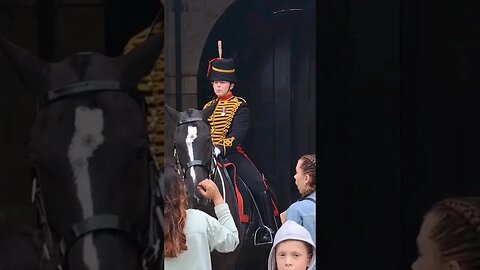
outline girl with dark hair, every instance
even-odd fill
[[[165,270],[189,269],[196,270],[211,270],[210,252],[214,250],[221,252],[233,252],[239,243],[238,232],[228,206],[224,201],[215,183],[211,179],[206,179],[199,183],[197,187],[202,196],[212,200],[215,206],[215,212],[218,220],[199,210],[193,209],[188,209],[186,191],[186,187],[181,177],[173,167],[167,166],[165,170],[164,221],[164,238]]]
[[[286,211],[280,214],[281,219],[283,224],[287,220],[292,220],[306,228],[310,234],[315,244],[316,242],[316,165],[316,154],[309,154],[307,155],[303,155],[298,161],[296,166],[295,182],[301,196],[299,200],[291,205],[289,207]],[[317,266],[313,265],[312,269],[315,270]]]
[[[426,214],[417,239],[418,257],[412,265],[412,270],[480,270],[480,198],[467,197],[449,198],[436,203]]]

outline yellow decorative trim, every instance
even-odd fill
[[[247,104],[246,100],[240,97],[235,97],[237,98],[244,103]]]
[[[146,120],[150,143],[150,150],[152,151],[157,167],[162,167],[164,163],[164,129],[165,125],[164,108],[164,68],[165,64],[164,53],[163,49],[159,56],[155,62],[154,66],[150,73],[144,77],[142,79],[137,86],[140,93],[144,96],[147,107],[147,111]],[[132,37],[128,42],[124,49],[124,54],[125,54],[144,43],[146,36],[150,31],[150,27],[147,27]],[[164,31],[164,24],[162,21],[156,23],[151,31],[151,35],[163,35]]]
[[[216,99],[214,99],[208,102],[208,103],[204,105],[203,109],[205,109],[211,106],[213,102],[215,102]]]
[[[235,139],[234,137],[226,138],[226,136],[231,126],[234,117],[238,109],[242,103],[246,101],[240,98],[234,97],[230,99],[225,101],[218,101],[217,106],[212,114],[208,119],[211,127],[211,135],[213,143],[222,145],[225,147],[231,147]],[[216,100],[213,100],[206,104],[203,108],[209,107]],[[225,108],[225,114],[222,115],[223,108]]]
[[[235,71],[235,69],[230,69],[228,70],[224,69],[220,69],[212,66],[212,69],[215,71],[223,73],[234,73]]]
[[[230,137],[232,138],[227,138],[223,139],[223,145],[226,147],[231,147],[233,144],[234,139],[235,141],[235,137]]]

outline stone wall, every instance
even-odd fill
[[[181,39],[181,76],[182,80],[181,87],[182,104],[180,109],[195,108],[200,105],[197,104],[197,75],[201,54],[208,36],[215,23],[225,11],[234,1],[232,0],[181,0],[181,18],[180,23]],[[165,0],[165,23],[166,27],[165,34],[166,38],[165,51],[165,103],[175,108],[176,90],[176,84],[175,80],[176,72],[175,49],[175,17],[174,6],[177,0]]]

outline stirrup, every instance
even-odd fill
[[[254,246],[266,245],[267,244],[272,244],[274,239],[274,235],[273,237],[274,232],[272,229],[264,225],[262,225],[255,230],[254,235],[253,242],[254,240]],[[267,235],[268,239],[260,239]]]

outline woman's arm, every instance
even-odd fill
[[[215,183],[209,179],[205,179],[199,183],[197,188],[204,198],[212,199],[215,206],[215,212],[218,220],[206,214],[205,215],[207,222],[207,234],[209,245],[211,251],[214,249],[220,252],[231,252],[238,246],[239,242],[238,231],[228,206],[224,201]]]
[[[303,218],[300,211],[299,210],[300,205],[299,202],[295,202],[285,211],[286,213],[286,220],[291,220],[301,225],[303,225]]]
[[[218,218],[218,220],[208,215],[208,222],[207,233],[209,244],[211,251],[215,249],[220,252],[231,252],[235,250],[239,243],[238,231],[231,214],[227,204],[225,203],[215,207],[215,212]]]

